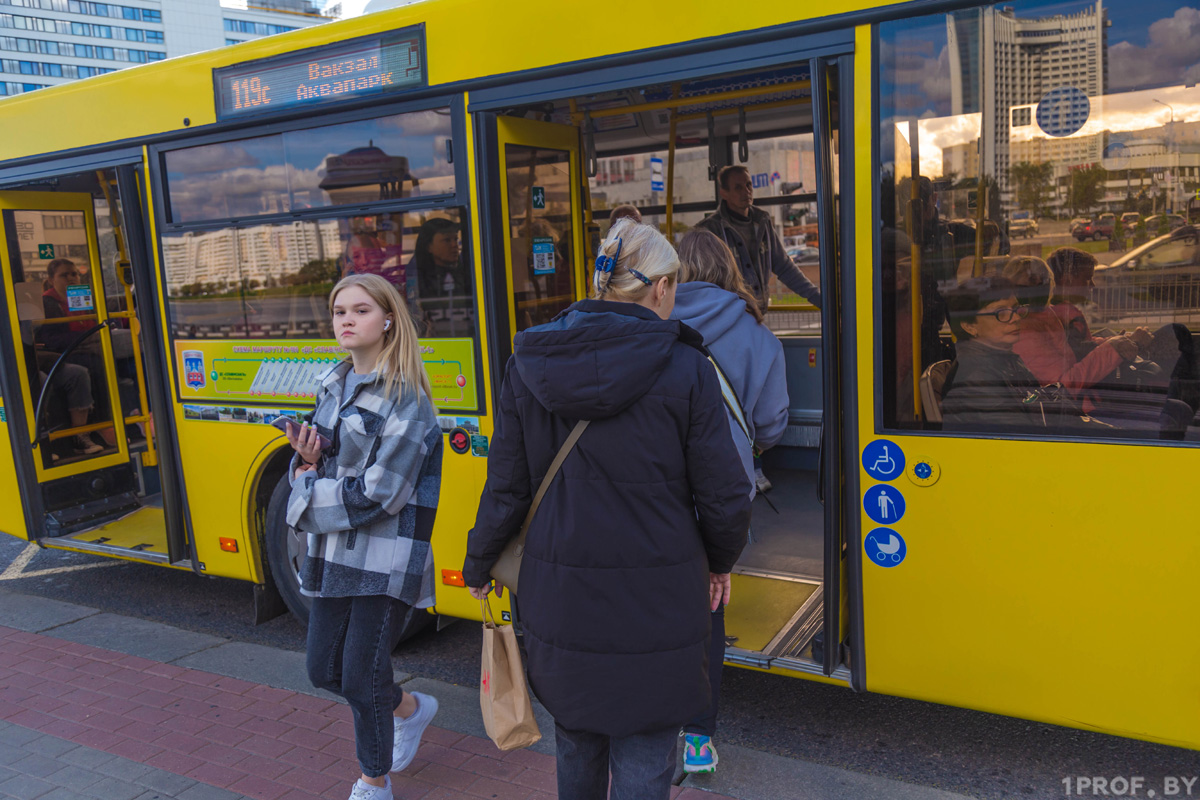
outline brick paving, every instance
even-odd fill
[[[349,707],[316,697],[0,626],[0,797],[21,800],[240,800],[345,800],[358,773]],[[503,754],[488,740],[429,726],[415,761],[404,772],[392,774],[394,796],[399,799],[488,798],[495,800],[549,800],[555,797],[555,762],[552,756],[523,750]],[[676,786],[674,800],[730,800],[721,795]]]

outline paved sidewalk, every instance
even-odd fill
[[[345,800],[357,773],[349,707],[331,700],[0,626],[0,765],[0,795],[27,800],[56,800],[60,798],[226,800],[248,797],[258,800]],[[500,800],[551,800],[555,795],[554,759],[550,755],[522,750],[502,754],[488,740],[430,726],[414,763],[392,778],[396,798],[496,798]],[[684,800],[720,800],[722,796],[678,786],[672,796]]]

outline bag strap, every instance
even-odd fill
[[[550,484],[568,455],[591,420],[579,420],[558,452],[536,493],[518,534],[515,540],[518,554],[522,551],[530,524]]]
[[[719,380],[724,401],[730,413],[753,447],[753,441],[741,402],[717,361],[709,354],[708,359],[715,369]]]

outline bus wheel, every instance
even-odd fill
[[[266,548],[268,564],[278,590],[289,609],[301,622],[307,625],[312,599],[300,593],[299,573],[306,551],[306,536],[288,525],[286,521],[286,507],[290,492],[290,484],[286,473],[276,487],[269,502],[266,519]],[[421,609],[415,609],[408,617],[397,642],[403,642],[423,630],[434,620],[434,616]]]
[[[276,486],[269,503],[266,518],[265,542],[268,566],[279,592],[290,611],[306,626],[312,599],[300,593],[299,571],[305,554],[306,541],[305,536],[289,526],[286,521],[286,507],[290,492],[290,484],[286,473]]]

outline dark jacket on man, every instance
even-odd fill
[[[565,729],[621,737],[679,726],[704,713],[710,704],[707,656],[710,632],[708,572],[730,572],[745,545],[750,515],[750,485],[731,436],[716,374],[703,353],[701,335],[676,320],[665,321],[639,305],[588,300],[573,304],[550,323],[518,333],[506,371],[489,458],[487,483],[468,543],[463,575],[467,586],[482,586],[507,541],[516,535],[550,463],[578,420],[592,420],[549,488],[530,526],[520,576],[519,612],[524,626],[530,683],[536,695]]]
[[[774,272],[788,288],[819,308],[821,304],[821,291],[799,269],[790,258],[767,213],[753,206],[749,207],[747,217],[740,217],[722,200],[717,212],[702,220],[696,227],[707,230],[722,238],[732,251],[748,287],[758,300],[759,306],[764,313],[767,309],[770,273]],[[748,226],[752,225],[754,240],[748,243],[737,230]]]

